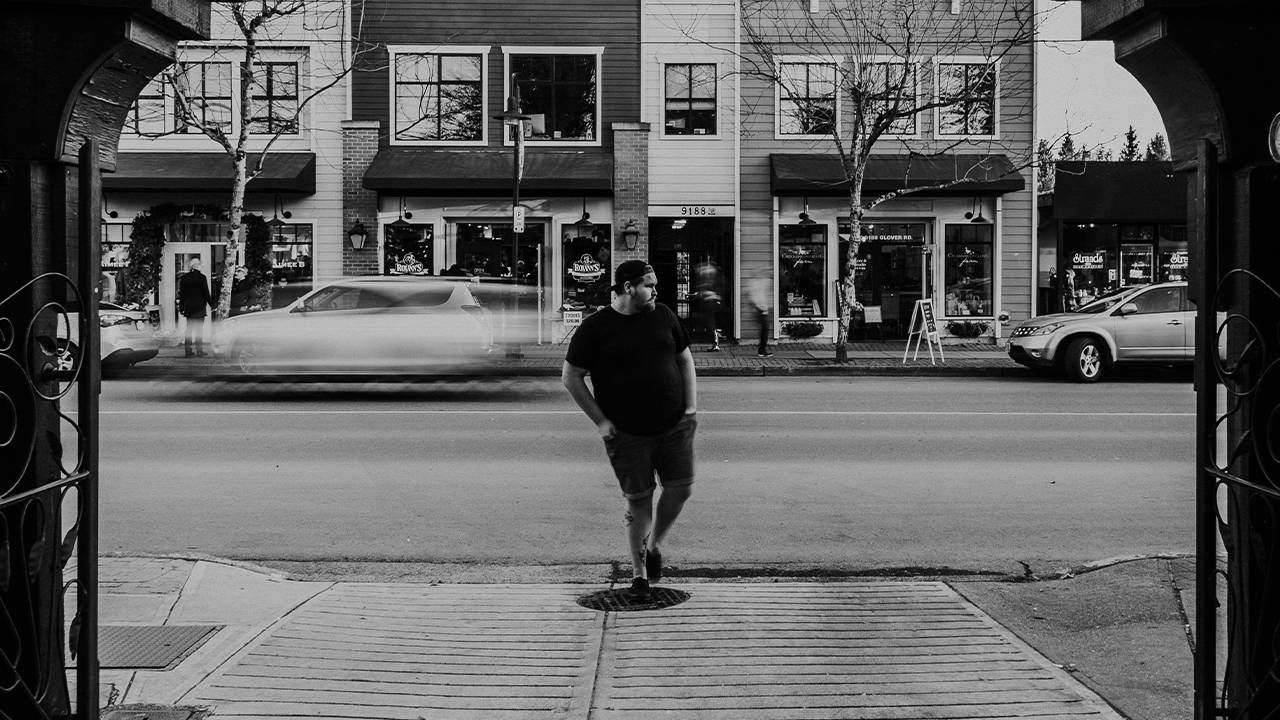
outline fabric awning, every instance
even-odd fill
[[[918,191],[923,194],[946,195],[999,194],[1021,190],[1026,186],[1021,174],[1004,155],[978,155],[946,154],[932,157],[914,157],[903,155],[873,156],[869,159],[863,184],[863,194],[880,194],[904,188],[930,188],[934,186],[946,186]],[[771,187],[774,195],[848,195],[847,184],[838,155],[771,154]]]
[[[102,186],[105,191],[148,192],[207,192],[230,191],[232,183],[232,162],[230,156],[220,152],[123,152],[118,154],[116,172],[103,174]],[[247,192],[314,195],[316,184],[316,160],[314,152],[268,153],[261,174],[248,182]],[[251,154],[249,160],[251,169],[257,162],[260,154]]]
[[[439,195],[511,195],[513,188],[513,149],[496,150],[482,149],[467,150],[427,148],[390,147],[380,151],[364,174],[363,183],[367,189],[394,193],[427,192]],[[549,196],[582,195],[607,196],[613,193],[613,157],[603,149],[577,150],[536,150],[527,148],[523,177],[520,184],[521,192]]]

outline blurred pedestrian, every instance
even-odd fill
[[[1077,291],[1075,277],[1076,274],[1074,268],[1069,268],[1064,269],[1060,284],[1063,312],[1072,312],[1076,309],[1077,303]]]
[[[717,316],[722,307],[723,279],[719,268],[711,259],[706,259],[695,268],[695,287],[698,304],[698,315],[710,338],[711,346],[708,350],[716,353],[721,350],[719,343],[719,332],[717,328]]]
[[[748,299],[752,307],[758,327],[759,336],[757,350],[757,357],[771,357],[772,353],[768,349],[768,342],[771,331],[770,315],[772,303],[769,278],[761,275],[749,279],[747,287]]]
[[[696,375],[686,333],[674,311],[656,301],[657,280],[652,267],[641,260],[627,260],[615,270],[612,303],[584,319],[573,336],[562,368],[562,381],[572,398],[597,428],[627,504],[625,519],[633,570],[631,597],[641,601],[648,599],[650,583],[661,579],[662,561],[660,545],[690,495],[694,476],[693,444],[696,427]],[[654,494],[660,482],[661,488],[654,511]],[[591,387],[584,380],[590,373]]]
[[[184,345],[186,357],[205,356],[203,341],[204,330],[203,326],[207,311],[212,305],[207,278],[201,271],[201,262],[199,258],[189,260],[187,272],[180,278],[178,288],[178,300],[180,312],[186,319],[186,327]]]

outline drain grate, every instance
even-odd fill
[[[629,587],[593,592],[579,597],[577,601],[579,605],[590,609],[609,612],[620,612],[650,610],[667,608],[683,603],[689,599],[690,593],[667,587],[652,587],[647,601],[639,602],[631,597]]]
[[[198,717],[202,717],[197,710],[177,708],[157,708],[153,706],[123,706],[115,708],[103,708],[100,720],[193,720]]]
[[[164,669],[170,668],[221,627],[212,625],[188,625],[144,626],[104,625],[99,628],[99,668],[131,668]]]

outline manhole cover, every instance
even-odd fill
[[[589,609],[604,611],[619,612],[661,609],[674,606],[687,601],[690,596],[687,592],[667,587],[652,587],[647,601],[640,602],[632,598],[629,586],[587,594],[578,598],[578,604]]]
[[[136,668],[165,669],[174,664],[221,627],[210,625],[131,626],[119,625],[104,625],[99,628],[99,666],[104,669],[115,668]]]

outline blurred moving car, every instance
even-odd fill
[[[230,317],[216,326],[212,343],[214,355],[227,359],[238,373],[351,374],[405,375],[476,372],[485,369],[511,320],[518,309],[508,287],[488,288],[470,278],[427,276],[348,277],[316,288],[285,308]]]
[[[160,346],[159,339],[146,309],[131,309],[106,301],[99,301],[100,349],[101,366],[106,369],[122,369],[153,358],[158,354]],[[66,314],[69,325],[68,340],[58,340],[56,350],[57,356],[56,365],[59,370],[71,370],[79,350],[79,312],[71,311]]]
[[[1143,363],[1189,363],[1194,361],[1196,308],[1188,300],[1186,282],[1179,281],[1125,288],[1101,297],[1070,312],[1042,316],[1023,321],[1012,330],[1008,349],[1010,357],[1018,363],[1034,368],[1056,368],[1071,379],[1080,382],[1095,382],[1103,378],[1116,364]]]

